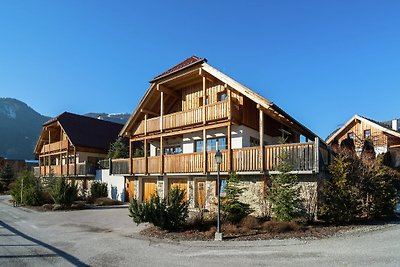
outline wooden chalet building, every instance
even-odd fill
[[[191,207],[209,207],[216,195],[216,170],[215,153],[220,150],[223,156],[221,167],[222,180],[228,178],[230,173],[238,174],[243,185],[248,188],[243,196],[245,200],[253,204],[257,203],[265,190],[267,176],[276,173],[276,166],[283,151],[289,152],[294,172],[315,185],[320,172],[327,162],[329,154],[324,143],[315,134],[293,118],[275,104],[259,95],[208,64],[206,59],[192,56],[150,81],[150,87],[119,134],[130,139],[131,159],[112,160],[111,175],[125,176],[127,196],[136,198],[142,201],[149,199],[151,194],[155,192],[162,196],[166,196],[170,186],[178,185],[186,190]],[[139,157],[132,157],[134,147],[143,147],[143,155]],[[286,139],[286,144],[279,144],[282,138]]]
[[[376,155],[388,153],[390,154],[391,161],[394,168],[400,168],[400,120],[396,119],[384,122],[380,122],[358,115],[354,115],[348,122],[329,136],[326,141],[329,145],[333,147],[342,145],[344,140],[351,141],[350,143],[354,145],[354,148],[357,153],[361,153],[367,142],[372,145],[373,148]]]
[[[108,152],[111,143],[114,142],[123,126],[122,124],[105,121],[70,113],[65,112],[43,124],[42,130],[34,151],[35,156],[39,161],[39,167],[34,167],[34,174],[38,177],[61,176],[77,179],[83,182],[84,189],[87,184],[87,180],[94,179],[98,161],[105,158]]]

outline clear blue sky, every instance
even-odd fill
[[[400,1],[282,1],[110,1],[90,0],[80,1],[26,1],[2,0],[0,6],[0,97],[13,97],[23,101],[42,114],[52,116],[67,111],[81,114],[89,112],[132,112],[148,87],[148,81],[173,65],[192,55],[207,58],[210,64],[272,101],[323,138],[356,113],[379,120],[388,120],[400,116]]]

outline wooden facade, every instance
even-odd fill
[[[123,170],[129,170],[128,174],[120,171],[121,167],[113,168],[112,173],[129,175],[200,174],[216,173],[216,166],[214,157],[217,150],[221,150],[223,160],[219,170],[226,173],[257,173],[274,172],[280,156],[283,152],[288,152],[295,172],[300,173],[319,173],[320,140],[317,136],[280,109],[276,105],[255,93],[207,64],[206,60],[196,58],[194,64],[179,69],[170,74],[155,78],[145,96],[121,132],[121,135],[130,139],[130,148],[134,147],[134,143],[140,143],[143,149],[144,156],[132,158],[132,152],[129,161],[125,160]],[[250,131],[258,133],[247,146],[234,147],[232,134],[238,126],[243,126]],[[223,131],[224,145],[208,145],[219,137],[210,137],[211,133],[217,130]],[[196,133],[200,142],[193,139],[193,144],[184,144],[184,140]],[[312,142],[300,143],[300,136]],[[288,144],[277,145],[283,137]],[[178,139],[182,140],[173,146],[169,144]],[[119,165],[118,161],[112,162],[113,166]],[[242,138],[251,138],[243,134]]]
[[[355,114],[346,124],[328,137],[327,143],[335,148],[336,145],[340,146],[344,140],[351,140],[354,145],[355,150],[359,153],[362,151],[365,144],[367,142],[373,146],[376,154],[381,154],[389,152],[391,153],[394,168],[400,167],[400,132],[398,126],[397,120],[385,122],[378,122]]]
[[[44,124],[42,131],[34,151],[35,156],[39,161],[39,167],[34,167],[34,174],[38,177],[58,176],[73,177],[94,177],[96,170],[98,161],[105,158],[107,154],[109,144],[117,138],[117,133],[122,127],[122,125],[102,121],[70,113],[65,112]],[[96,136],[89,137],[81,136],[90,133],[90,128],[94,131],[103,129],[110,132],[100,138]],[[95,145],[89,143],[94,140]]]

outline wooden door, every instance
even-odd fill
[[[151,197],[152,194],[157,193],[157,179],[155,178],[146,178],[142,180],[142,200],[145,202],[150,201]]]
[[[126,195],[125,199],[130,202],[134,197],[134,179],[132,178],[126,178]]]
[[[205,208],[206,200],[206,184],[205,180],[197,180],[196,183],[196,207],[201,208],[201,209]]]
[[[187,179],[185,178],[171,178],[169,179],[168,180],[168,191],[170,191],[170,189],[177,186],[178,187],[183,190],[185,190],[185,193],[184,200],[187,200],[187,190],[188,192],[187,185]]]

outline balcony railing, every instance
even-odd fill
[[[203,122],[203,107],[199,107],[191,110],[186,111],[182,111],[170,114],[163,115],[163,130],[175,129],[181,127],[194,125],[199,124]],[[213,121],[228,118],[229,112],[229,102],[226,100],[207,105],[205,106],[206,110],[206,121]],[[134,136],[135,135],[145,134],[145,128],[147,133],[157,132],[160,131],[160,117],[155,117],[147,120],[147,127],[145,127],[145,122],[143,119],[134,132]]]
[[[61,140],[63,141],[54,142],[43,146],[41,150],[41,154],[50,153],[58,151],[66,150],[68,147],[68,140]]]
[[[84,163],[76,163],[76,173],[75,170],[75,165],[73,164],[64,165],[52,165],[48,166],[34,167],[34,175],[38,177],[41,176],[51,176],[49,175],[58,176],[80,176],[95,175],[96,170],[96,166],[97,165],[86,162],[82,162]]]
[[[330,155],[323,148],[318,146],[316,141],[315,142],[301,143],[278,145],[270,145],[264,147],[264,154],[263,171],[260,159],[260,148],[256,147],[232,149],[231,160],[231,166],[229,166],[228,157],[228,150],[221,151],[222,155],[222,161],[220,168],[221,173],[230,171],[239,173],[260,172],[264,171],[273,172],[278,171],[278,164],[285,158],[292,167],[292,171],[300,173],[318,173],[321,167],[326,168],[328,158],[325,154]],[[180,173],[204,173],[204,155],[201,151],[196,153],[186,153],[182,154],[147,157],[147,165],[145,157],[139,158],[133,158],[131,162],[133,174],[143,174]],[[111,174],[130,174],[130,170],[129,159],[112,160]],[[217,171],[215,160],[215,152],[207,152],[207,164],[206,172],[212,173]]]

